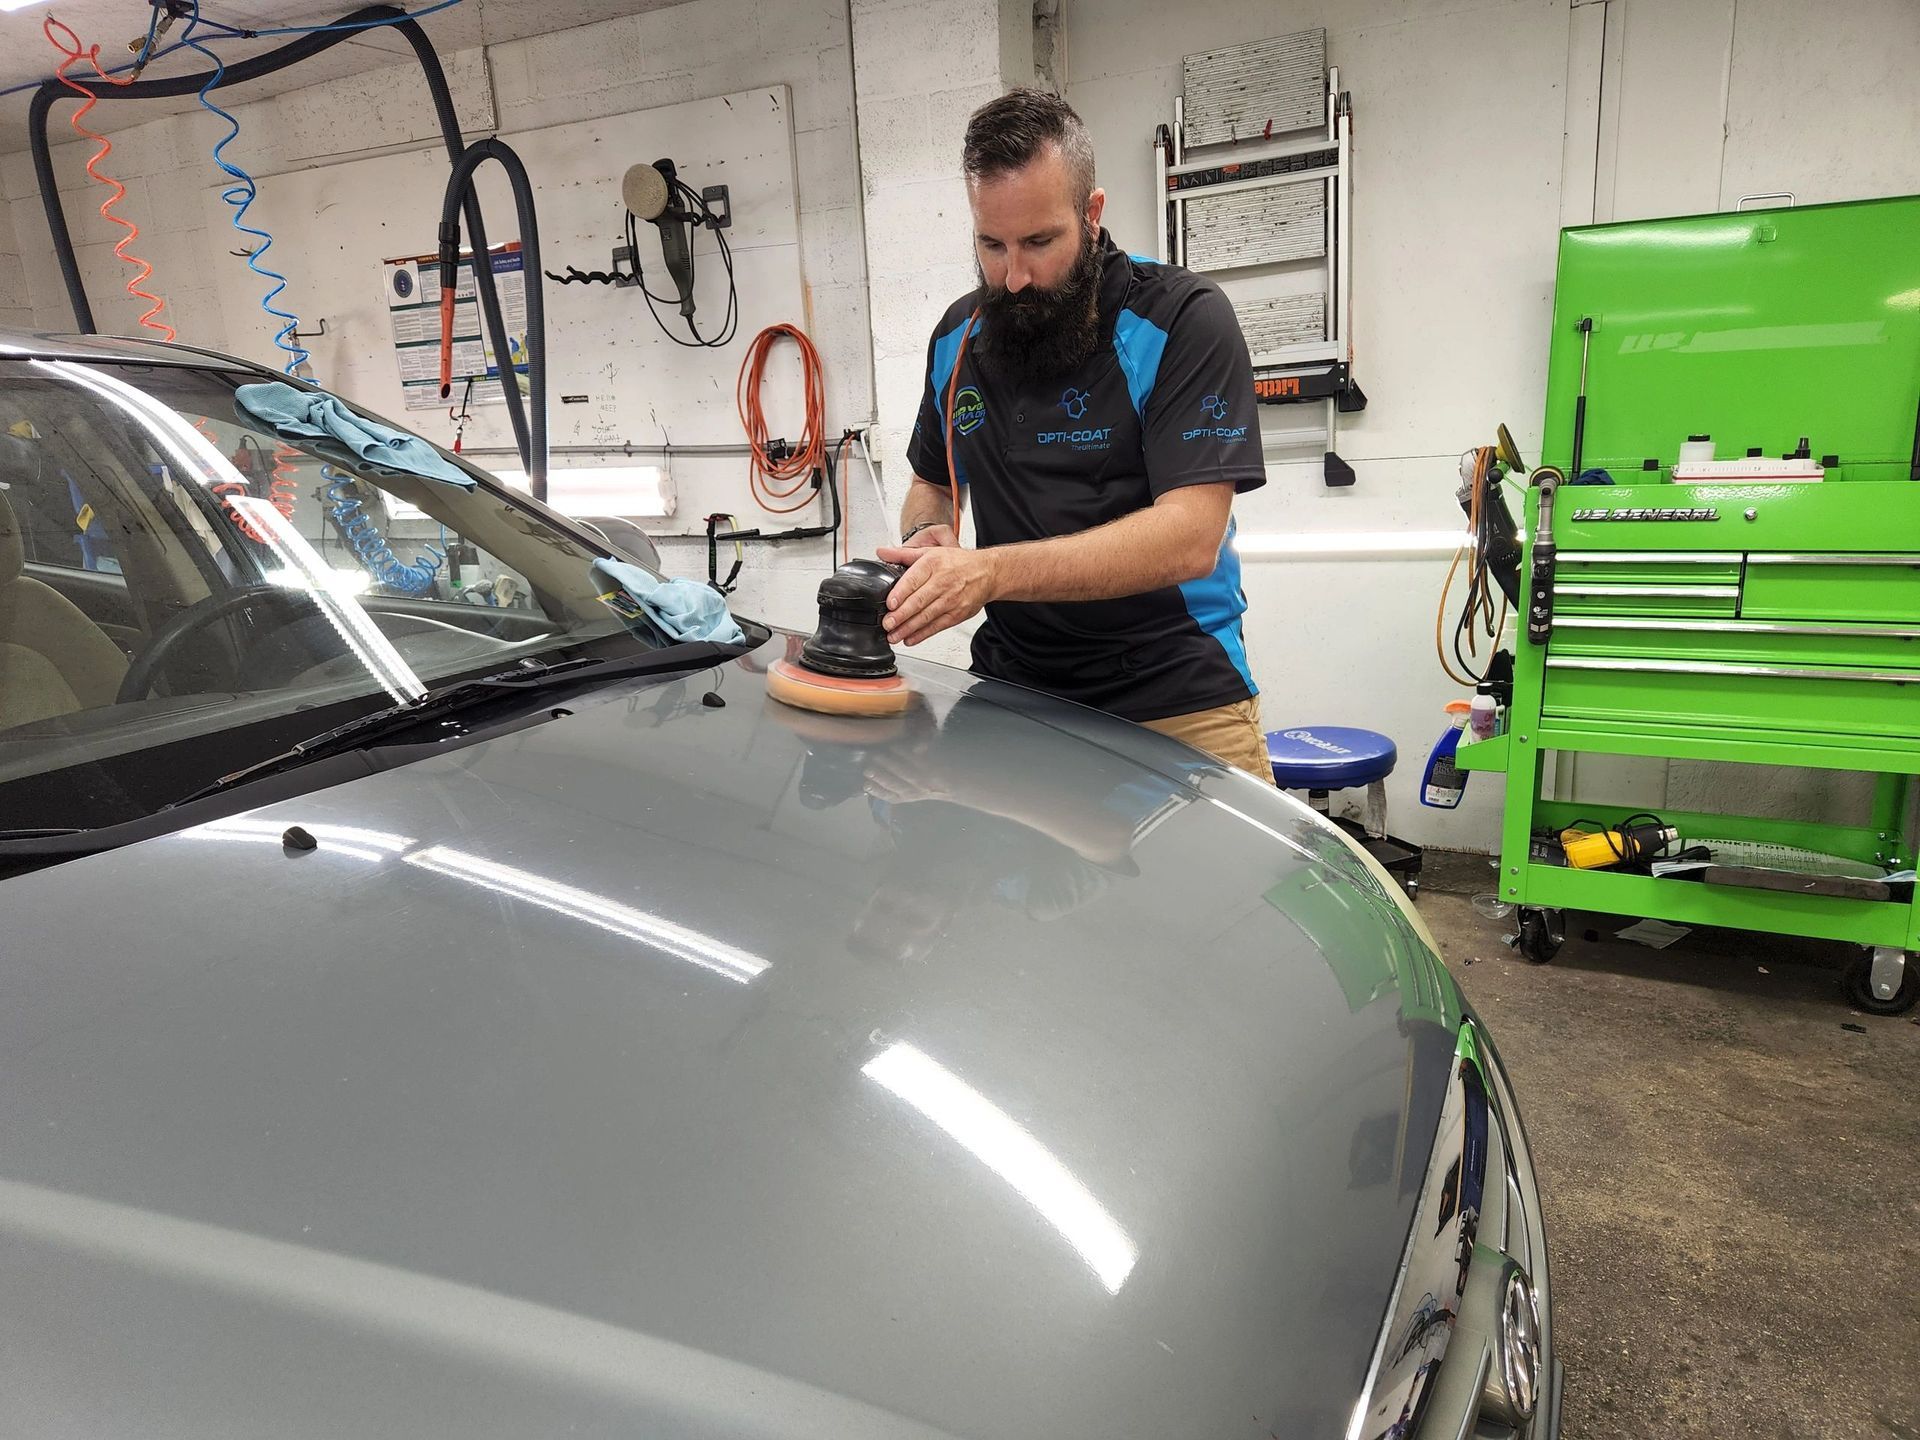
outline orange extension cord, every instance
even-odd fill
[[[82,121],[98,101],[89,86],[67,75],[68,68],[82,60],[89,62],[100,81],[119,87],[135,83],[132,75],[120,80],[111,76],[99,65],[99,46],[83,47],[72,29],[48,15],[43,24],[43,33],[64,56],[56,71],[57,80],[83,97],[83,103],[70,120],[75,132],[98,143],[98,147],[85,165],[86,172],[93,180],[112,187],[114,193],[98,207],[102,218],[128,231],[113,248],[117,257],[138,270],[125,287],[129,295],[151,302],[150,308],[140,316],[139,325],[160,333],[167,342],[175,340],[175,327],[155,319],[165,307],[165,300],[141,287],[153,273],[152,265],[125,250],[140,235],[137,224],[115,213],[113,208],[127,191],[121,182],[95,168],[112,150],[112,143],[105,136],[88,128]],[[68,43],[62,43],[55,30],[64,34]]]
[[[809,483],[814,472],[825,468],[824,372],[819,354],[806,334],[795,326],[782,323],[765,328],[752,340],[737,379],[736,396],[738,411],[752,454],[750,482],[754,497],[763,509],[778,515],[801,510],[814,499]],[[766,363],[773,347],[781,338],[791,338],[800,349],[807,414],[798,444],[787,458],[775,461],[769,455],[769,432],[759,397]]]
[[[961,366],[970,337],[980,316],[980,309],[976,308],[969,317],[962,331],[947,389],[944,420],[944,438],[951,507],[951,527],[955,543],[959,543],[961,527],[961,508],[957,466],[953,443],[954,425],[954,408]]]

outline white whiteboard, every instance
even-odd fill
[[[690,187],[727,184],[734,218],[728,233],[742,312],[735,341],[721,349],[688,349],[674,345],[654,323],[637,288],[546,283],[550,443],[554,445],[729,444],[744,440],[735,402],[735,377],[747,345],[762,327],[782,321],[806,326],[799,245],[791,107],[786,86],[773,86],[619,116],[501,136],[523,159],[533,185],[544,269],[611,270],[610,251],[624,242],[619,180],[629,165],[670,156]],[[385,259],[434,252],[449,160],[439,145],[265,177],[250,216],[276,237],[268,261],[290,278],[280,304],[298,315],[316,382],[449,444],[453,427],[444,414],[405,413],[384,288]],[[231,350],[278,369],[282,356],[271,341],[277,325],[257,307],[264,288],[239,259],[220,254],[219,288]],[[717,333],[726,305],[726,278],[711,231],[700,229],[695,244],[697,322],[706,336]],[[765,406],[775,429],[803,413],[798,365],[785,345],[767,371]],[[477,173],[490,244],[519,236],[510,190],[499,166],[488,162]],[[468,448],[513,446],[505,408],[475,405],[464,441]],[[205,200],[210,248],[243,249],[216,186]],[[649,290],[671,294],[653,225],[637,226]],[[676,306],[658,310],[684,339]],[[489,456],[491,466],[510,469],[518,462]],[[683,495],[682,516],[698,501]]]

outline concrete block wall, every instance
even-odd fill
[[[926,382],[926,348],[933,329],[947,305],[978,285],[960,154],[967,118],[981,103],[1032,77],[1032,12],[1027,0],[851,0],[855,69],[878,443],[889,509],[896,514],[911,479],[906,450]],[[925,657],[964,665],[971,625],[938,636],[917,650]]]
[[[575,28],[442,56],[462,129],[470,138],[601,118],[777,82],[791,88],[806,314],[799,317],[825,358],[829,426],[866,425],[874,400],[847,0],[789,0],[774,8],[751,0],[693,0]],[[181,341],[232,349],[218,287],[251,287],[232,230],[207,227],[205,195],[223,182],[209,152],[226,127],[203,110],[137,123],[138,106],[103,103],[91,115],[115,142],[108,169],[130,184],[122,207],[143,229],[134,251],[150,261]],[[229,153],[268,186],[274,174],[438,142],[438,129],[416,65],[409,59],[393,66],[233,105],[242,132]],[[25,270],[0,253],[0,313],[17,301],[22,323],[62,331],[73,328],[27,153],[0,157],[5,220],[18,229]],[[102,331],[132,333],[143,306],[123,294],[128,271],[110,250],[121,233],[98,217],[99,189],[83,173],[91,141],[58,144],[53,157],[97,322]],[[832,562],[828,540],[751,547],[736,602],[744,612],[782,623],[811,624],[814,587]],[[890,534],[856,465],[852,494],[856,553]],[[749,335],[687,367],[687,384],[730,386]],[[674,460],[737,484],[743,523],[751,524],[745,460]],[[676,573],[705,575],[705,541],[666,540],[662,552]],[[72,107],[62,105],[53,120],[63,127]],[[510,215],[489,227],[510,234]],[[809,523],[803,514],[776,524]]]

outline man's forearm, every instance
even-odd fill
[[[993,562],[993,599],[1013,601],[1087,601],[1117,598],[1182,584],[1212,572],[1226,524],[1224,512],[1216,523],[1203,507],[1156,505],[1079,534],[997,547],[983,552]]]
[[[952,503],[949,491],[944,487],[935,485],[916,476],[910,485],[902,507],[900,519],[900,532],[904,535],[917,526],[932,523],[952,524]]]

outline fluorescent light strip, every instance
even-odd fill
[[[530,872],[441,845],[408,853],[403,860],[427,870],[472,883],[645,944],[743,985],[769,968],[765,960],[667,920]]]
[[[1019,1124],[956,1075],[911,1044],[894,1043],[863,1066],[863,1072],[925,1116],[1009,1184],[1080,1254],[1109,1292],[1118,1293],[1137,1261],[1137,1250],[1108,1212],[1066,1167]]]

